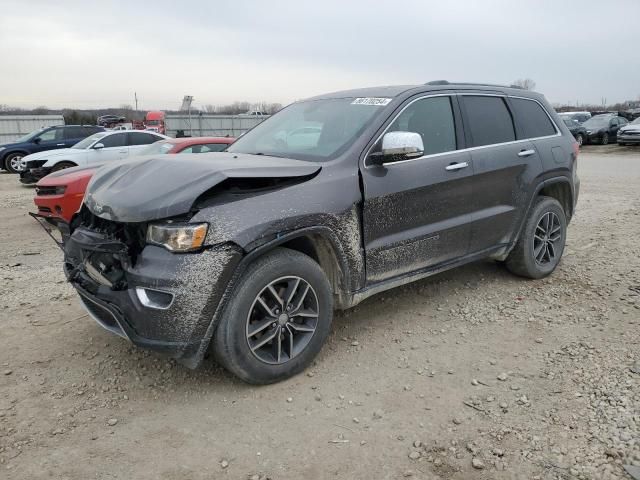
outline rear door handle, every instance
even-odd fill
[[[459,163],[453,163],[449,165],[444,168],[448,171],[452,171],[459,170],[465,168],[469,166],[468,162],[463,162]]]
[[[535,150],[531,149],[527,150],[523,150],[518,153],[518,156],[521,157],[527,157],[535,154],[536,152]]]

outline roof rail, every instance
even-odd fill
[[[510,85],[490,84],[484,83],[462,82],[450,82],[446,80],[436,80],[434,81],[428,81],[425,85],[435,86],[444,85],[453,85],[478,86],[494,87],[522,89],[522,87],[515,85]]]

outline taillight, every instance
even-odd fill
[[[579,152],[579,145],[575,140],[573,143],[573,150],[575,159],[577,160]]]

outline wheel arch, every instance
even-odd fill
[[[337,309],[348,304],[347,298],[350,291],[350,271],[343,250],[337,237],[328,227],[316,226],[318,227],[309,227],[283,234],[250,250],[241,262],[239,268],[243,270],[246,266],[257,258],[276,248],[287,248],[305,254],[317,262],[325,273],[333,291]]]

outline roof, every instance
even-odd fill
[[[334,92],[313,97],[307,100],[313,100],[337,98],[370,97],[392,98],[413,90],[417,92],[428,91],[453,90],[500,91],[508,94],[531,97],[541,97],[541,94],[515,86],[500,85],[479,83],[449,82],[445,80],[438,80],[419,85],[407,85],[389,86],[371,87]]]

